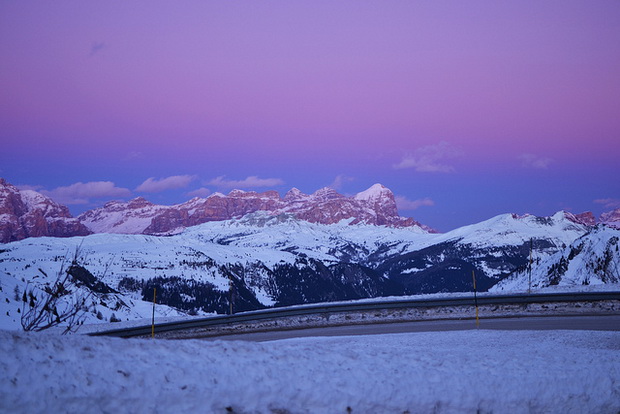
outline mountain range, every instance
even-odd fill
[[[322,188],[311,194],[305,194],[296,188],[290,189],[283,198],[275,191],[258,192],[237,190],[232,190],[229,194],[215,193],[206,198],[194,198],[184,203],[170,206],[153,204],[140,196],[127,202],[110,201],[102,207],[87,211],[76,217],[71,216],[68,208],[33,190],[20,190],[0,177],[0,244],[32,237],[48,236],[57,237],[82,236],[97,233],[168,235],[180,233],[186,228],[207,222],[235,219],[257,211],[266,211],[273,215],[288,213],[299,219],[313,223],[333,224],[345,219],[352,219],[351,224],[363,223],[373,225],[384,225],[394,227],[418,227],[432,233],[433,229],[414,220],[399,215],[394,194],[381,184],[375,184],[368,189],[351,197],[344,196],[330,188]],[[620,208],[602,214],[598,221],[590,211],[575,215],[575,219],[586,225],[601,223],[620,227]]]
[[[548,217],[505,214],[439,235],[411,219],[399,218],[391,191],[380,185],[348,198],[326,188],[308,196],[292,189],[283,199],[274,192],[258,193],[235,191],[226,196],[217,194],[176,206],[157,206],[139,198],[126,203],[112,202],[73,219],[63,207],[28,190],[22,191],[3,183],[0,220],[19,230],[22,240],[0,244],[0,326],[19,324],[20,294],[30,287],[44,291],[65,263],[75,280],[76,290],[92,298],[90,321],[144,318],[150,315],[153,288],[157,288],[158,316],[227,312],[231,300],[236,311],[306,303],[472,290],[472,273],[476,277],[478,290],[513,291],[557,285],[582,286],[620,282],[619,229],[609,224],[595,223],[592,214],[575,215],[562,211]],[[59,233],[60,237],[27,237],[43,236],[29,217],[44,218],[47,230],[75,228],[81,234]],[[14,214],[6,214],[8,205]]]
[[[347,197],[330,188],[323,188],[309,195],[293,187],[283,198],[275,190],[261,193],[233,190],[227,195],[215,193],[206,198],[194,198],[184,203],[171,206],[156,205],[141,197],[126,202],[110,201],[102,207],[87,211],[75,218],[70,215],[68,208],[33,190],[21,190],[0,178],[0,242],[4,243],[38,236],[68,237],[99,233],[169,235],[182,232],[185,228],[212,221],[230,220],[258,211],[266,211],[274,215],[288,213],[299,219],[314,223],[333,224],[345,219],[352,219],[351,224],[361,223],[399,227],[419,227],[433,233],[430,228],[412,219],[399,216],[393,193],[381,184],[376,184],[352,197]]]

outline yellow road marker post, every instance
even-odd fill
[[[532,273],[533,253],[533,239],[530,239],[530,254],[529,258],[528,275],[528,294],[532,293],[531,292],[531,277]]]
[[[472,270],[472,274],[474,293],[475,307],[476,323],[476,327],[479,328],[479,310],[477,301],[477,297],[476,280],[474,270]]]
[[[155,313],[156,295],[156,288],[154,287],[153,301],[152,316],[152,338],[154,338],[155,331],[154,328],[154,317]]]

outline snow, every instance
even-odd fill
[[[382,185],[377,183],[373,185],[368,189],[358,193],[354,197],[355,200],[366,201],[375,201],[379,200],[386,194],[391,194],[391,191]]]
[[[20,194],[22,200],[26,206],[28,211],[31,211],[39,207],[43,207],[45,204],[46,198],[38,192],[31,190],[20,190]]]
[[[620,281],[620,256],[618,246],[620,232],[615,228],[599,225],[590,232],[578,238],[568,246],[554,254],[543,258],[532,265],[532,271],[531,286],[537,289],[550,285],[550,278],[554,273],[553,268],[558,269],[560,264],[564,263],[563,271],[556,270],[560,277],[555,281],[559,286],[574,287],[589,285],[595,285],[608,284],[617,286]],[[529,281],[526,269],[522,272],[517,272],[493,286],[490,290],[494,292],[507,292],[527,289]]]
[[[310,413],[451,413],[474,412],[546,413],[619,412],[620,401],[620,332],[588,331],[474,331],[417,333],[367,336],[302,338],[260,343],[236,341],[180,341],[125,339],[42,333],[34,334],[0,331],[0,412],[22,413],[41,412],[66,412],[97,413],[103,412]]]
[[[503,214],[473,225],[465,226],[443,234],[439,240],[459,240],[463,243],[469,243],[473,245],[487,246],[491,244],[502,245],[520,245],[534,238],[552,238],[568,245],[577,238],[587,232],[587,227],[573,222],[567,219],[563,210],[550,217],[538,217],[530,215],[519,217],[509,214]]]
[[[96,233],[102,233],[113,228],[113,233],[126,234],[139,234],[145,231],[147,227],[151,224],[153,214],[157,211],[163,211],[165,207],[152,205],[138,209],[127,211],[120,209],[122,208],[126,209],[129,203],[119,203],[118,210],[111,210],[99,209],[95,210],[89,215],[84,215],[80,216],[81,222],[90,230]]]
[[[533,237],[548,240],[557,246],[535,252],[534,259],[541,262],[534,266],[533,278],[537,288],[545,286],[535,274],[538,269],[543,277],[555,257],[545,260],[554,253],[568,257],[571,244],[588,231],[585,227],[566,220],[563,211],[547,219],[530,216],[518,218],[508,214],[443,234],[429,234],[418,228],[397,228],[350,223],[351,219],[330,225],[311,223],[283,214],[275,216],[266,212],[256,212],[239,219],[206,223],[186,229],[183,233],[169,237],[139,235],[101,234],[69,238],[32,238],[0,245],[0,329],[19,329],[21,300],[15,298],[15,291],[23,292],[27,283],[45,283],[38,268],[50,275],[55,275],[59,266],[58,258],[70,256],[79,248],[83,265],[110,287],[116,290],[124,277],[147,280],[156,277],[177,277],[210,283],[222,291],[228,291],[229,280],[217,266],[239,264],[272,267],[282,263],[294,263],[300,254],[327,264],[343,261],[370,265],[392,255],[404,254],[443,242],[469,243],[489,251],[489,247],[496,247],[499,256],[502,246],[521,245]],[[561,283],[583,291],[585,260],[603,256],[601,247],[594,251],[584,248],[582,254],[575,257]],[[139,318],[148,315],[149,303],[142,303],[140,292],[123,292],[116,297],[130,306],[115,311],[115,316],[123,320]],[[521,274],[506,280],[495,289],[507,292],[527,290],[528,276]],[[251,287],[263,305],[272,305],[274,300],[259,283]],[[618,230],[601,227],[601,232],[591,235],[606,240],[620,235]],[[501,268],[490,268],[480,261],[479,265],[489,276],[502,272]],[[214,260],[216,266],[192,266],[187,263]],[[97,306],[108,321],[113,311],[105,306]],[[415,275],[416,266],[411,266],[402,273]],[[617,251],[613,250],[613,265],[619,261]],[[172,316],[173,310],[168,308],[161,316]],[[590,284],[599,283],[598,279],[590,276]],[[438,254],[433,260],[440,261],[445,258]]]

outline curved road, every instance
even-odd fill
[[[418,332],[465,330],[477,329],[475,320],[471,319],[463,320],[440,320],[361,325],[351,325],[321,328],[312,328],[271,331],[203,337],[207,340],[233,340],[256,341],[260,342],[303,337],[320,336],[333,336],[366,335]],[[620,330],[620,315],[603,315],[599,316],[566,316],[532,317],[481,319],[478,329],[510,330],[599,330],[616,331]]]

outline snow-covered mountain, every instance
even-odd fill
[[[616,208],[616,209],[609,212],[603,213],[601,216],[601,222],[613,227],[620,229],[620,208]]]
[[[54,202],[49,198],[33,190],[20,190],[0,177],[0,243],[5,243],[30,237],[50,236],[58,237],[82,236],[92,233],[77,219],[72,217],[67,207]]]
[[[498,291],[526,291],[530,286],[534,289],[557,285],[563,286],[590,285],[620,283],[620,231],[612,227],[600,225],[578,238],[556,253],[546,257],[535,257],[530,268],[529,264],[494,286],[491,290]]]
[[[389,189],[379,183],[351,197],[344,196],[329,188],[323,188],[311,194],[305,194],[293,187],[283,198],[276,191],[258,192],[234,190],[227,195],[215,193],[206,198],[195,198],[183,203],[170,206],[154,204],[141,197],[126,202],[110,201],[100,208],[87,211],[76,218],[71,217],[68,208],[33,190],[20,190],[0,177],[0,244],[29,237],[49,236],[58,237],[81,236],[94,233],[169,235],[181,233],[184,229],[207,222],[237,219],[254,212],[265,211],[274,216],[286,213],[311,223],[332,224],[345,220],[350,224],[363,223],[373,225],[396,227],[416,227],[432,233],[436,231],[412,219],[399,216],[394,195]],[[602,214],[600,222],[620,228],[620,209]],[[588,226],[598,223],[591,211],[570,216],[573,221]]]
[[[232,297],[235,311],[305,303],[427,293],[472,291],[472,272],[479,290],[522,290],[529,277],[528,264],[532,256],[534,288],[557,284],[618,283],[618,241],[620,230],[613,227],[618,215],[614,211],[602,217],[608,224],[595,225],[594,215],[559,212],[549,217],[507,214],[442,234],[433,233],[412,219],[399,217],[392,191],[379,184],[348,198],[327,187],[309,195],[292,188],[283,198],[275,190],[261,193],[232,190],[227,196],[218,193],[174,206],[159,206],[140,198],[125,202],[113,202],[72,219],[67,208],[36,192],[18,189],[0,180],[0,228],[4,243],[0,245],[0,326],[18,326],[24,291],[34,289],[41,294],[53,284],[56,275],[68,269],[75,284],[73,294],[89,297],[91,320],[132,319],[148,316],[154,288],[158,288],[158,316],[226,312]],[[77,236],[63,238],[30,236]]]
[[[238,218],[257,211],[267,211],[274,215],[288,213],[300,219],[314,223],[333,224],[345,219],[352,219],[351,224],[361,223],[399,227],[418,226],[428,231],[432,230],[411,219],[399,217],[393,193],[381,184],[376,184],[368,189],[352,197],[346,197],[329,188],[323,188],[310,195],[305,194],[293,187],[282,199],[275,190],[261,193],[233,190],[227,195],[216,193],[206,198],[195,198],[185,203],[172,206],[155,205],[142,198],[137,198],[128,202],[111,202],[98,209],[87,211],[77,218],[95,233],[146,234],[158,235],[179,233],[185,228],[212,221],[219,221]]]
[[[70,238],[32,238],[0,246],[0,272],[3,276],[0,294],[0,317],[11,323],[18,323],[19,292],[24,292],[26,282],[42,288],[58,270],[61,260],[80,249],[80,265],[111,290],[97,293],[92,318],[98,314],[104,318],[133,319],[147,307],[156,286],[162,314],[227,312],[231,284],[235,311],[303,303],[439,292],[472,291],[472,270],[476,276],[479,290],[487,290],[512,274],[521,274],[529,259],[531,246],[534,259],[541,263],[553,257],[581,238],[604,241],[620,234],[619,230],[604,226],[598,232],[563,211],[549,217],[501,215],[486,221],[442,234],[429,233],[417,226],[399,227],[368,225],[351,218],[332,224],[314,223],[298,218],[294,214],[257,211],[237,219],[209,222],[187,228],[181,233],[167,237],[144,235],[102,234]],[[610,260],[617,266],[619,258],[615,253]]]
[[[430,232],[434,231],[412,219],[399,217],[393,192],[378,183],[352,197],[346,197],[329,188],[323,188],[308,196],[294,187],[283,198],[275,191],[260,192],[233,190],[227,195],[215,193],[206,198],[195,198],[181,204],[169,206],[154,204],[141,197],[126,202],[110,201],[100,208],[87,211],[76,218],[72,217],[67,207],[59,204],[42,194],[32,190],[20,190],[0,177],[0,244],[30,237],[50,236],[59,237],[81,236],[93,233],[143,234],[160,235],[178,234],[186,228],[207,222],[228,220],[241,217],[257,211],[266,211],[273,215],[288,213],[300,219],[315,223],[332,224],[348,218],[352,224],[361,223],[399,227],[418,227]]]

